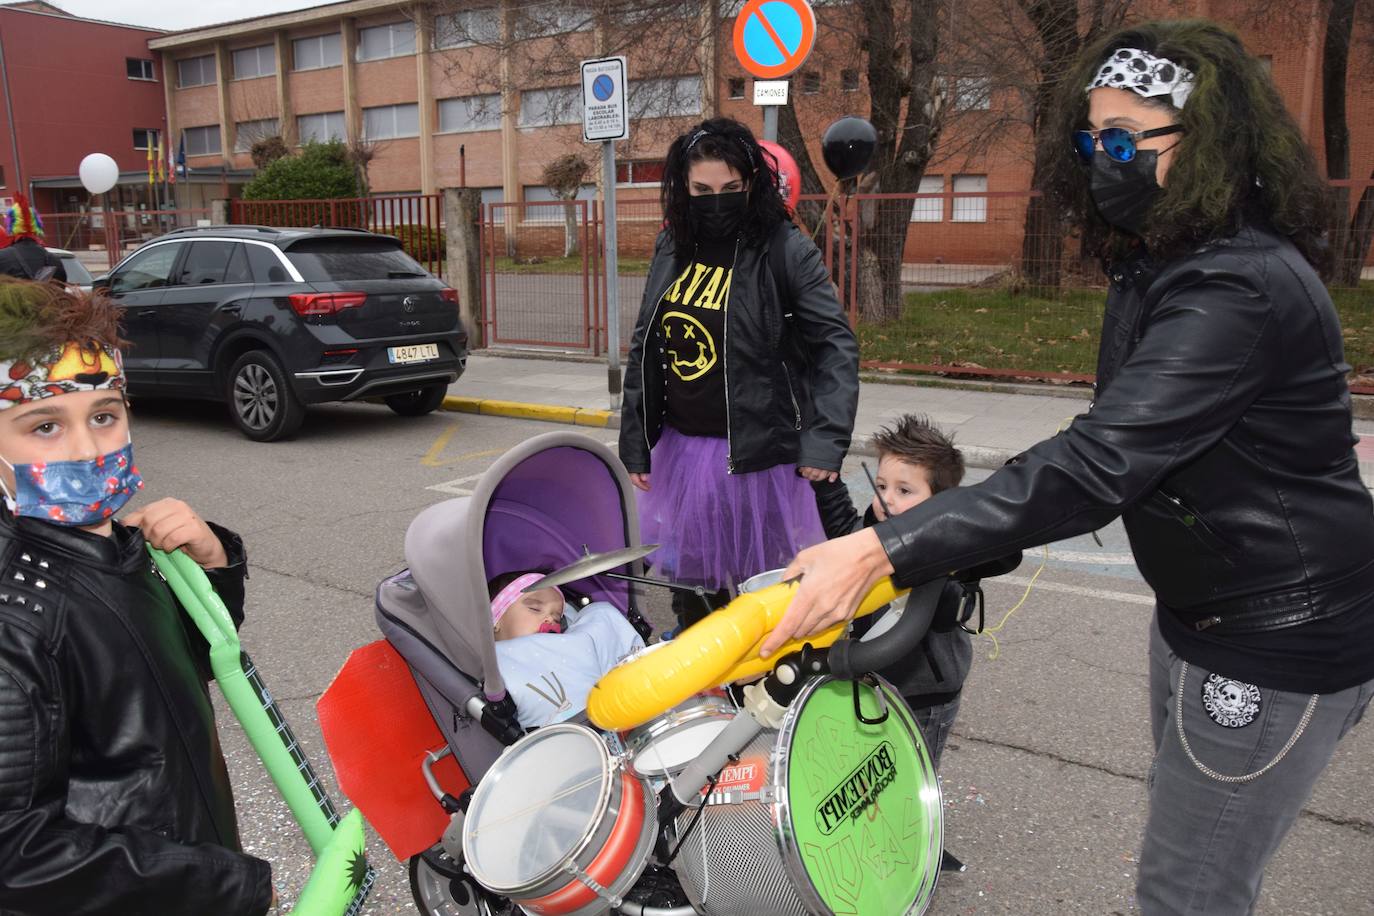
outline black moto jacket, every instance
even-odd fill
[[[1332,302],[1313,270],[1285,238],[1253,226],[1161,266],[1142,258],[1112,269],[1093,404],[1062,433],[1027,450],[979,486],[947,491],[875,528],[901,581],[920,581],[1006,552],[1091,531],[1122,515],[1137,564],[1158,598],[1160,628],[1179,657],[1262,686],[1306,692],[1337,691],[1374,677],[1374,509],[1359,473],[1340,328]]]
[[[0,507],[0,796],[0,913],[123,916],[257,916],[266,912],[272,895],[269,865],[240,852],[232,797],[206,683],[209,677],[207,647],[151,564],[140,531],[117,524],[109,538],[28,518],[16,519]],[[207,572],[238,623],[242,619],[244,555],[238,536],[216,527],[231,566]]]
[[[786,223],[764,247],[739,245],[727,307],[724,355],[730,473],[749,473],[788,463],[838,471],[850,443],[858,401],[858,347],[851,327],[833,292],[829,273],[816,246],[791,223]],[[665,356],[657,316],[662,297],[683,267],[666,230],[658,238],[627,362],[619,441],[620,458],[631,473],[650,472],[650,452],[661,433],[665,408]],[[782,276],[771,277],[769,246],[783,243]]]

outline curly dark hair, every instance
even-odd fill
[[[100,294],[85,294],[74,288],[55,283],[37,282],[0,275],[0,361],[37,359],[69,342],[96,342],[109,349],[117,349],[127,344],[119,335],[119,322],[123,311],[113,301]]]
[[[741,230],[745,243],[757,245],[767,240],[778,225],[790,217],[780,192],[776,160],[761,147],[748,127],[733,119],[721,117],[703,121],[673,141],[667,152],[661,191],[661,200],[669,231],[678,250],[688,248],[695,243],[689,213],[688,172],[692,163],[704,160],[722,161],[739,173],[747,183],[748,204]]]
[[[1166,260],[1187,253],[1202,244],[1233,234],[1245,222],[1266,224],[1291,240],[1306,260],[1324,275],[1330,262],[1324,235],[1327,227],[1329,191],[1311,149],[1287,109],[1262,61],[1248,53],[1237,35],[1213,22],[1201,19],[1147,22],[1121,30],[1086,48],[1060,86],[1051,128],[1042,135],[1053,145],[1050,193],[1076,218],[1097,226],[1104,241],[1102,255],[1112,261],[1137,244],[1135,237],[1107,225],[1095,211],[1089,193],[1088,175],[1070,141],[1073,131],[1087,127],[1088,96],[1085,90],[1104,61],[1120,48],[1135,48],[1178,64],[1195,74],[1194,86],[1182,110],[1173,108],[1166,95],[1142,100],[1172,112],[1185,129],[1173,155],[1165,187],[1150,210],[1143,242],[1153,255]]]
[[[890,457],[921,468],[925,471],[932,494],[959,486],[966,471],[962,453],[953,443],[953,439],[942,432],[924,415],[906,414],[899,418],[893,426],[880,428],[872,437],[871,444],[880,459]]]

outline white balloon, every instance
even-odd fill
[[[79,176],[82,184],[91,194],[102,194],[114,187],[119,177],[119,167],[113,158],[104,153],[92,153],[83,158],[79,166]]]

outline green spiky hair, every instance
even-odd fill
[[[119,348],[124,342],[120,337],[118,324],[120,311],[110,300],[100,296],[88,296],[53,283],[38,283],[0,275],[0,363],[21,359],[37,359],[70,341],[98,343],[111,350]]]
[[[1108,227],[1093,208],[1088,192],[1088,177],[1069,141],[1073,131],[1087,126],[1088,97],[1085,90],[1104,60],[1119,48],[1134,48],[1171,61],[1195,73],[1194,87],[1182,110],[1172,108],[1165,96],[1145,101],[1167,108],[1186,129],[1174,152],[1165,187],[1151,209],[1144,240],[1151,253],[1166,260],[1231,234],[1246,222],[1266,224],[1287,237],[1319,272],[1330,264],[1325,241],[1328,193],[1311,149],[1284,104],[1269,73],[1232,32],[1212,22],[1201,19],[1147,22],[1121,30],[1086,48],[1058,87],[1054,122],[1044,135],[1053,159],[1050,193],[1076,218],[1096,225],[1106,240],[1103,252],[1109,259],[1134,244],[1134,239]]]

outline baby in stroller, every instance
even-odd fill
[[[516,708],[519,724],[526,729],[549,725],[570,718],[585,708],[586,697],[595,681],[624,657],[644,646],[643,638],[613,604],[599,600],[576,610],[557,586],[525,591],[545,577],[543,572],[504,572],[488,582],[497,663]]]

